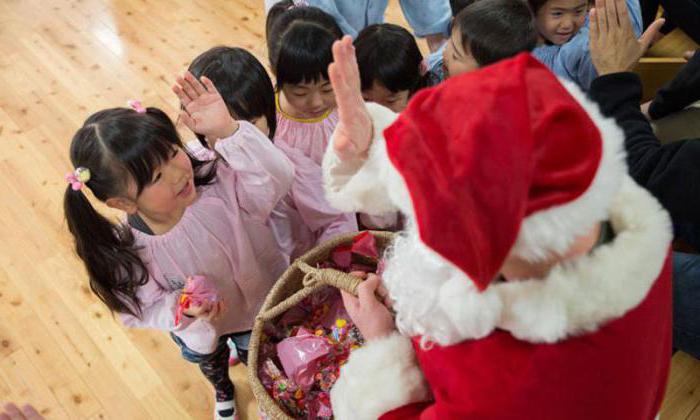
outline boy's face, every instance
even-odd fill
[[[474,71],[480,67],[470,52],[468,47],[465,49],[462,44],[461,35],[459,28],[454,28],[445,48],[443,54],[443,61],[446,72],[446,77],[452,77],[464,73]]]
[[[363,91],[362,92],[363,99],[368,102],[373,102],[384,106],[398,113],[402,111],[406,108],[409,97],[409,91],[405,90],[396,92],[392,92],[379,82],[375,80],[371,88]]]
[[[588,2],[584,0],[549,0],[538,11],[536,17],[536,22],[538,31],[541,37],[556,45],[561,45],[569,41],[578,31],[584,23],[588,9]]]

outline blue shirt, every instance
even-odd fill
[[[575,82],[583,89],[587,91],[591,83],[598,75],[590,57],[589,40],[589,20],[587,16],[585,24],[574,37],[563,45],[542,45],[534,48],[533,55],[553,71],[556,75]],[[637,37],[641,35],[643,27],[640,4],[638,0],[626,0],[633,29]]]

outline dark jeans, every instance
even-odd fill
[[[238,333],[228,334],[220,337],[218,344],[213,353],[207,354],[202,354],[194,351],[187,347],[183,341],[171,332],[171,337],[180,348],[183,358],[188,361],[197,364],[204,375],[215,388],[217,402],[228,401],[234,399],[234,386],[228,374],[230,350],[227,344],[229,337],[236,345],[239,358],[244,364],[247,364],[248,348],[248,343],[250,336],[250,331]]]
[[[700,255],[674,252],[673,257],[673,345],[676,350],[680,350],[700,360]]]

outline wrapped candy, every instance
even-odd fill
[[[198,275],[187,278],[186,282],[179,299],[178,303],[178,307],[176,311],[175,324],[177,327],[181,320],[184,311],[193,306],[200,306],[207,302],[214,303],[217,301],[217,292],[215,286],[205,276]]]
[[[318,264],[319,268],[332,268],[347,272],[357,271],[370,272],[376,271],[376,263],[379,257],[375,238],[370,232],[364,232],[357,235],[353,240],[352,245],[340,245],[332,250],[330,261]],[[362,262],[353,261],[353,255],[365,258]],[[367,265],[367,260],[375,266]]]
[[[340,367],[348,361],[351,351],[362,346],[364,342],[359,330],[352,322],[343,304],[339,290],[329,286],[315,292],[287,311],[275,322],[266,323],[260,338],[259,358],[266,361],[259,368],[259,377],[266,390],[286,413],[295,418],[330,420],[333,416],[330,400],[330,391],[340,375]],[[365,232],[356,236],[352,244],[336,247],[331,253],[329,260],[317,264],[319,268],[331,268],[349,273],[353,271],[376,272],[381,264],[375,238],[371,233]]]
[[[378,251],[376,245],[376,239],[370,232],[366,231],[359,234],[353,239],[352,252],[356,254],[361,255],[372,258],[378,258]]]
[[[304,409],[303,392],[299,394],[300,389],[292,382],[284,376],[272,360],[266,359],[262,366],[261,373],[261,378],[264,385],[271,393],[272,397],[277,401],[282,404],[285,409],[293,416],[298,417],[303,417],[305,413]]]
[[[318,359],[328,354],[331,350],[331,345],[325,337],[321,337],[304,328],[300,328],[295,336],[287,338],[277,344],[277,354],[287,376],[304,391],[308,391],[312,387],[315,373],[318,369]]]

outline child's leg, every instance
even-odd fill
[[[236,333],[229,335],[229,336],[235,345],[239,360],[245,365],[247,365],[248,359],[248,353],[249,343],[251,335],[251,331],[247,331],[245,332]]]
[[[201,371],[213,386],[215,390],[217,418],[233,418],[235,413],[234,404],[234,386],[228,374],[228,362],[230,351],[227,345],[225,336],[220,338],[217,347],[213,353],[209,354],[203,354],[195,352],[188,348],[180,338],[171,333],[171,337],[176,343],[180,347],[183,358],[190,362],[198,364]]]
[[[232,382],[229,377],[228,371],[229,367],[228,361],[230,352],[228,347],[224,342],[220,342],[215,352],[207,356],[210,356],[197,364],[205,377],[211,382],[215,389],[216,393],[216,401],[220,402],[233,400],[234,396],[234,387]]]

